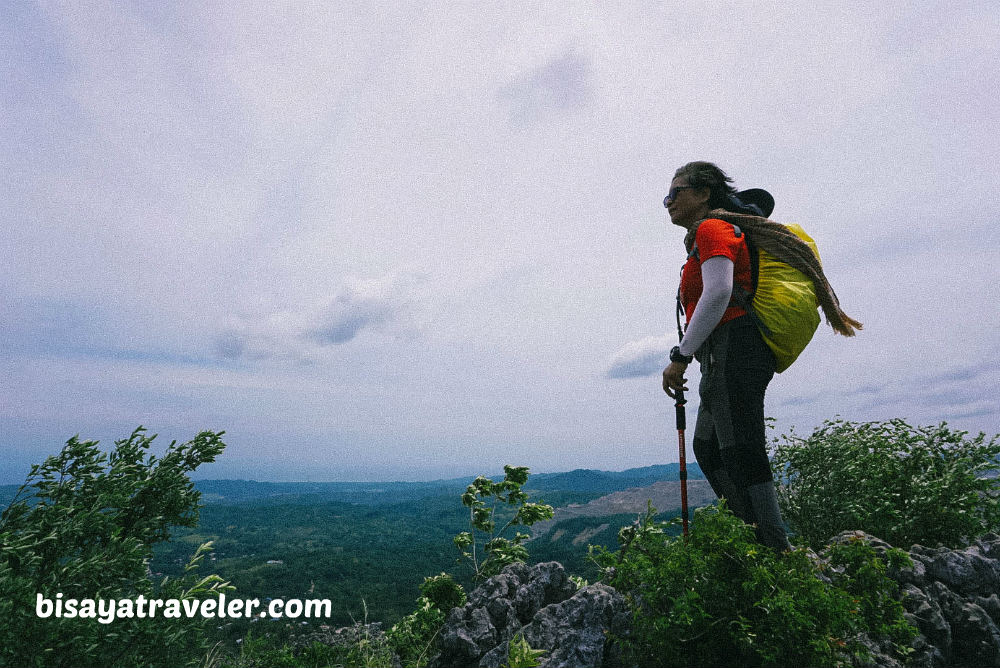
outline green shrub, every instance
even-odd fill
[[[269,635],[258,636],[249,631],[241,641],[239,654],[221,659],[216,668],[331,668],[340,667],[391,668],[392,656],[383,640],[363,637],[351,645],[330,645],[316,641],[297,647]]]
[[[223,661],[222,665],[230,668],[296,668],[299,664],[292,647],[286,643],[274,643],[270,637],[254,635],[251,630],[241,641],[239,654],[235,657]]]
[[[898,654],[903,657],[910,652],[909,644],[915,636],[915,630],[903,617],[904,608],[900,600],[898,584],[888,578],[889,569],[897,570],[914,565],[907,553],[897,548],[887,549],[883,558],[876,557],[876,551],[864,540],[858,537],[851,537],[848,541],[827,547],[823,552],[829,561],[828,573],[834,584],[851,596],[854,606],[852,611],[860,615],[862,628],[870,638],[885,641],[896,648]]]
[[[423,596],[430,600],[433,605],[446,614],[453,608],[463,606],[467,599],[464,589],[447,573],[442,573],[437,576],[426,577],[419,588]]]
[[[626,661],[642,666],[849,666],[852,659],[867,655],[859,640],[862,632],[897,649],[901,656],[912,635],[898,603],[882,610],[877,607],[893,599],[898,586],[885,576],[884,566],[867,543],[853,543],[832,552],[830,567],[822,567],[802,548],[780,556],[755,541],[752,529],[720,505],[697,509],[688,540],[666,536],[667,523],[654,523],[652,507],[643,520],[621,530],[621,548],[616,554],[595,548],[596,559],[606,570],[608,583],[624,594],[633,612],[633,632],[620,640]],[[819,577],[820,568],[825,568],[828,582]]]
[[[433,644],[451,609],[465,604],[466,596],[462,587],[454,581],[450,575],[443,573],[437,576],[427,577],[420,587],[422,595],[417,601],[417,608],[390,629],[387,635],[390,646],[400,658],[402,665],[408,668],[419,668],[426,666],[433,653]]]
[[[454,538],[454,543],[472,566],[474,579],[481,580],[498,573],[507,564],[527,561],[528,553],[523,543],[531,536],[516,531],[512,539],[504,536],[506,530],[520,526],[529,527],[537,522],[553,518],[554,511],[551,505],[528,502],[529,495],[522,490],[530,474],[528,467],[504,466],[505,476],[499,483],[482,476],[477,477],[462,496],[462,503],[470,509],[470,531],[461,533]],[[511,509],[516,509],[506,522],[498,527],[505,506]]]
[[[380,633],[371,633],[367,623],[356,623],[344,636],[328,642],[322,642],[313,634],[296,638],[291,628],[266,629],[259,634],[251,630],[239,642],[239,652],[234,655],[223,657],[214,664],[214,668],[393,668],[394,656],[386,636]]]
[[[915,428],[898,419],[885,422],[858,423],[828,420],[807,439],[790,435],[778,440],[773,466],[780,481],[779,498],[784,518],[800,538],[816,549],[833,536],[844,530],[862,530],[906,549],[914,543],[955,547],[1000,525],[1000,480],[986,474],[997,468],[1000,443],[997,436],[987,441],[984,433],[968,440],[966,432],[950,430],[944,422],[940,426]]]
[[[403,666],[417,668],[424,667],[433,655],[433,644],[446,619],[446,613],[434,605],[430,599],[422,596],[417,601],[417,609],[402,619],[388,631],[387,636],[390,647],[398,655]]]
[[[215,597],[229,587],[217,576],[198,577],[196,570],[209,545],[198,550],[181,578],[164,580],[157,590],[146,573],[152,544],[168,539],[170,526],[194,526],[197,521],[199,495],[186,475],[203,463],[210,462],[225,448],[221,433],[203,432],[186,444],[171,443],[162,459],[146,454],[155,436],[146,436],[141,426],[127,439],[119,440],[111,454],[99,451],[98,442],[71,438],[60,453],[33,467],[25,483],[0,519],[0,665],[25,666],[182,666],[206,655],[205,619],[167,618],[162,611],[156,619],[120,618],[106,625],[93,618],[36,616],[36,594],[54,600],[82,599],[193,598]]]

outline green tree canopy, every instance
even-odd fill
[[[163,581],[156,590],[146,568],[152,544],[169,539],[171,526],[193,526],[197,523],[199,495],[187,475],[203,463],[212,462],[223,450],[222,433],[203,432],[187,443],[172,442],[160,459],[148,452],[153,439],[141,426],[126,439],[117,441],[111,453],[100,451],[98,442],[70,438],[61,452],[32,467],[26,482],[0,518],[0,631],[0,666],[181,665],[202,656],[204,637],[200,630],[204,620],[120,619],[105,625],[95,619],[40,617],[36,615],[36,596],[55,599],[134,599],[140,595],[180,598],[214,595],[226,587],[216,576],[197,578],[192,571],[206,550],[197,552],[184,579]]]

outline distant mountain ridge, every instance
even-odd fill
[[[195,480],[195,487],[203,493],[203,503],[313,503],[325,501],[337,501],[367,505],[381,505],[405,502],[438,495],[459,494],[474,480],[475,475],[442,480],[415,482],[266,482],[239,480]],[[660,481],[679,481],[679,465],[674,463],[615,471],[578,469],[566,472],[531,474],[526,489],[530,492],[572,491],[608,494],[636,487],[646,487]],[[690,479],[704,479],[703,475],[696,463],[687,466]],[[502,473],[488,476],[495,480],[502,479]]]
[[[628,469],[620,472],[585,469],[577,469],[569,472],[534,474],[529,479],[527,488],[537,490],[564,490],[612,492],[638,487],[645,487],[661,481],[679,481],[679,463]],[[696,463],[686,465],[689,479],[705,479],[702,471]]]
[[[195,488],[202,492],[202,504],[287,504],[300,505],[333,501],[367,505],[388,505],[413,501],[433,496],[460,494],[475,477],[471,475],[449,479],[413,482],[273,482],[250,480],[194,480]],[[530,474],[527,487],[528,492],[576,491],[607,494],[632,488],[649,486],[659,481],[679,481],[679,464],[672,463],[615,471],[580,469],[564,472]],[[0,489],[0,504],[6,506],[18,491],[20,485],[2,485]],[[703,479],[703,475],[696,462],[687,466],[690,479]],[[503,479],[502,472],[488,476],[495,480]]]
[[[195,486],[203,495],[203,502],[207,504],[224,503],[302,504],[326,501],[337,501],[367,505],[385,505],[418,500],[426,497],[461,493],[474,479],[475,475],[456,478],[415,482],[267,482],[240,480],[195,480]],[[567,490],[608,494],[636,487],[645,487],[660,481],[679,481],[679,464],[673,463],[614,471],[580,469],[564,472],[531,474],[526,487],[529,492],[546,492]],[[688,476],[693,479],[700,479],[704,477],[697,463],[688,465]],[[488,476],[495,480],[503,478],[500,473]]]

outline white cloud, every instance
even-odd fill
[[[306,306],[276,311],[253,318],[235,318],[216,339],[216,352],[221,357],[234,360],[281,358],[303,361],[314,361],[324,348],[347,344],[363,333],[381,333],[393,336],[412,336],[417,332],[411,300],[413,279],[402,280],[391,277],[377,280],[348,280],[335,295]]]
[[[668,335],[659,337],[646,337],[637,341],[630,342],[612,356],[607,374],[609,378],[622,379],[652,376],[661,373],[669,363],[669,351],[677,343]]]

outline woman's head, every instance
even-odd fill
[[[735,190],[728,184],[732,181],[715,165],[705,162],[692,162],[678,169],[671,183],[670,190],[664,202],[673,224],[686,228],[690,227],[707,216],[708,212],[716,208],[727,207],[730,194]]]
[[[731,184],[733,180],[729,177],[718,167],[713,163],[701,161],[689,162],[677,170],[674,177],[676,182],[679,178],[694,189],[708,188],[709,192],[707,203],[708,209],[729,208],[730,199],[737,191]]]
[[[711,210],[718,209],[768,218],[774,209],[774,199],[767,191],[757,188],[737,192],[731,184],[733,180],[712,162],[696,161],[686,164],[677,170],[671,184],[670,191],[664,201],[673,223],[686,228],[706,217]]]

